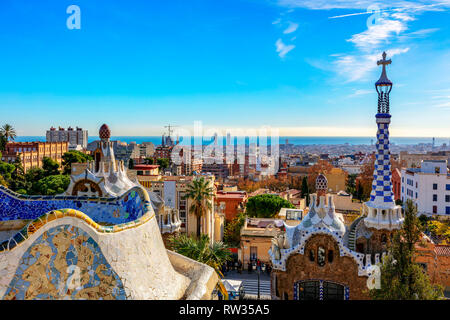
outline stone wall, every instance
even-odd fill
[[[290,300],[294,299],[294,283],[298,281],[309,280],[323,280],[337,283],[349,287],[349,298],[359,300],[364,299],[368,299],[367,277],[363,276],[358,276],[358,266],[356,262],[353,258],[346,256],[341,257],[339,247],[337,243],[331,236],[320,234],[314,235],[307,241],[305,248],[305,255],[298,254],[294,254],[289,257],[286,266],[286,272],[275,270],[273,272],[273,277],[276,277],[277,289],[280,298],[286,297]],[[325,265],[319,266],[317,259],[317,250],[319,246],[325,248]],[[328,254],[331,249],[333,252],[333,258],[330,263],[328,259]],[[314,253],[314,261],[310,261],[310,253],[311,249]]]

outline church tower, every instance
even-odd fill
[[[367,216],[364,220],[366,227],[374,231],[392,231],[402,227],[403,219],[400,206],[395,205],[391,179],[392,175],[391,171],[389,138],[389,126],[391,119],[389,101],[389,95],[392,89],[393,84],[388,78],[386,72],[386,66],[391,64],[391,60],[386,60],[386,53],[383,51],[382,58],[384,59],[378,61],[376,65],[382,65],[382,72],[379,80],[375,83],[375,87],[378,94],[378,112],[376,115],[376,121],[378,129],[377,134],[375,167],[370,200],[364,204],[364,211]],[[383,232],[381,238],[385,238],[387,233]]]

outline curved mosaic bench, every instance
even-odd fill
[[[33,234],[48,222],[66,217],[75,217],[84,221],[98,232],[105,233],[118,232],[132,228],[141,225],[154,217],[154,213],[149,211],[138,219],[130,222],[111,226],[104,226],[97,223],[84,213],[73,209],[63,209],[59,210],[55,210],[41,216],[29,223],[10,239],[6,240],[0,244],[0,252],[13,249],[20,244],[29,238],[29,236]]]
[[[135,187],[119,197],[114,199],[62,196],[51,197],[43,196],[23,196],[2,187],[0,191],[0,222],[21,221],[28,222],[17,233],[0,244],[0,299],[204,299],[209,299],[217,281],[217,277],[213,269],[203,264],[195,263],[182,256],[177,258],[165,248],[148,194],[142,187]],[[87,213],[77,208],[88,209]]]
[[[119,197],[115,198],[100,198],[81,196],[27,196],[16,193],[0,185],[0,222],[4,221],[19,220],[35,220],[49,212],[55,210],[64,209],[74,209],[84,213],[97,223],[116,225],[136,220],[152,209],[148,194],[142,187],[134,187]]]

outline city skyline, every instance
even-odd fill
[[[221,4],[198,0],[187,4],[177,0],[166,4],[133,2],[132,6],[113,1],[77,1],[81,14],[81,30],[69,30],[66,25],[68,2],[36,4],[23,1],[2,2],[0,13],[1,39],[6,49],[0,53],[0,58],[5,62],[1,81],[0,100],[5,122],[12,124],[20,136],[42,135],[51,126],[80,126],[95,134],[102,123],[109,123],[117,136],[153,136],[162,134],[168,122],[188,129],[196,121],[202,121],[205,129],[260,128],[265,125],[278,129],[280,136],[373,136],[377,129],[372,116],[376,113],[374,82],[378,79],[380,71],[375,62],[384,50],[393,61],[388,74],[395,81],[391,97],[392,137],[450,137],[448,122],[450,115],[449,41],[445,36],[448,31],[448,11],[450,3],[437,1],[392,2],[380,1],[377,8],[365,1],[329,1],[325,2],[293,0],[267,1],[236,0]]]

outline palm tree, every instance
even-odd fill
[[[209,181],[204,179],[204,176],[193,180],[186,188],[186,192],[185,199],[192,199],[191,205],[189,208],[189,212],[193,214],[197,217],[197,237],[199,237],[201,233],[201,220],[207,210],[212,210],[212,205],[209,199],[213,196],[214,188],[209,186]]]
[[[231,259],[231,253],[229,250],[227,245],[222,242],[214,242],[210,245],[210,238],[204,234],[196,239],[183,234],[182,235],[169,237],[169,241],[172,249],[176,252],[194,260],[207,265],[213,268],[219,276],[219,278],[223,278],[223,274],[221,272],[222,265]],[[227,300],[228,298],[228,293],[221,280],[217,284],[219,290]]]
[[[7,143],[10,139],[13,140],[14,140],[16,136],[16,133],[14,128],[10,125],[9,124],[5,124],[1,129],[0,127],[0,134],[4,137],[5,137]]]

